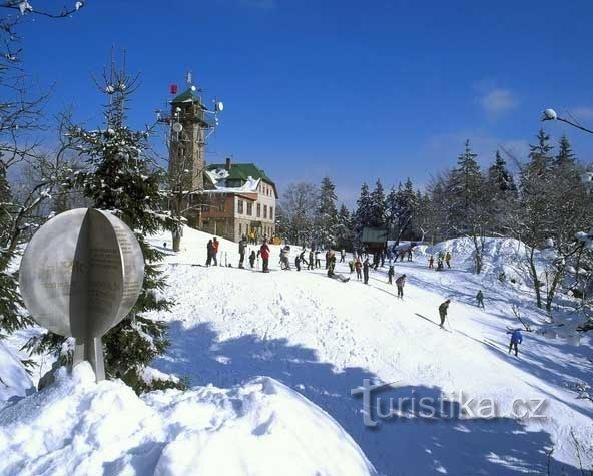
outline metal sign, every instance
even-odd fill
[[[19,275],[21,293],[26,307],[39,325],[59,335],[76,338],[76,346],[74,360],[75,364],[83,360],[89,360],[94,369],[98,380],[105,379],[101,336],[121,321],[133,307],[141,291],[144,274],[144,262],[141,249],[131,230],[125,223],[113,215],[96,209],[79,208],[62,213],[51,219],[37,231],[28,245],[22,260]]]

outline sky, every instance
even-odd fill
[[[52,20],[31,16],[21,29],[25,69],[39,85],[52,91],[47,113],[53,115],[70,108],[76,119],[90,127],[101,126],[101,106],[106,100],[95,88],[91,74],[99,75],[112,50],[125,51],[127,70],[141,73],[141,86],[130,103],[129,122],[138,128],[154,120],[156,109],[165,107],[171,82],[183,87],[188,70],[210,104],[215,99],[225,102],[218,129],[209,137],[206,162],[219,162],[231,154],[236,162],[255,162],[277,183],[280,193],[290,182],[305,181],[318,182],[326,175],[334,179],[340,200],[353,207],[363,181],[373,184],[379,176],[387,189],[409,177],[419,186],[425,186],[436,173],[454,165],[468,138],[486,168],[500,146],[521,161],[527,156],[528,146],[541,126],[556,140],[566,132],[582,162],[593,161],[593,137],[559,122],[540,123],[541,110],[552,106],[561,114],[593,127],[593,57],[590,53],[593,2],[583,0],[566,3],[544,0],[481,2],[477,1],[315,0],[195,0],[157,1],[87,0],[84,8],[71,18]],[[29,0],[34,9],[57,4],[52,0]]]

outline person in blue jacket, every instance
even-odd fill
[[[509,354],[514,348],[515,354],[515,356],[518,356],[518,344],[521,344],[523,339],[522,335],[520,330],[516,329],[518,330],[510,331],[509,332],[511,335],[511,339],[509,347]]]

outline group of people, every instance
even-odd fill
[[[444,270],[444,264],[446,264],[448,269],[452,268],[451,267],[451,262],[452,256],[450,251],[443,252],[441,251],[437,257],[437,266],[435,270],[440,271]],[[431,255],[428,262],[429,264],[429,269],[435,269],[434,265],[435,259],[433,255]]]

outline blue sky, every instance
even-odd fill
[[[128,69],[142,73],[142,85],[131,104],[130,121],[138,127],[154,119],[154,110],[166,103],[169,83],[184,84],[184,74],[189,69],[209,99],[220,98],[226,103],[218,129],[210,139],[207,160],[214,163],[231,153],[236,161],[257,162],[282,187],[293,180],[319,181],[324,174],[334,178],[340,198],[353,205],[363,180],[373,183],[379,175],[388,187],[410,176],[418,185],[428,182],[431,174],[453,165],[466,137],[471,140],[483,164],[487,164],[500,144],[521,159],[541,124],[538,119],[542,109],[550,106],[593,127],[593,57],[590,53],[593,2],[583,0],[563,4],[549,0],[512,2],[444,1],[257,0],[159,1],[90,0],[75,18],[53,21],[37,18],[23,27],[25,67],[41,85],[52,86],[51,114],[72,106],[75,117],[91,126],[100,126],[102,97],[94,88],[89,75],[100,72],[113,45],[126,50]],[[593,160],[593,137],[558,123],[545,123],[545,128],[555,138],[567,132],[581,160]]]

